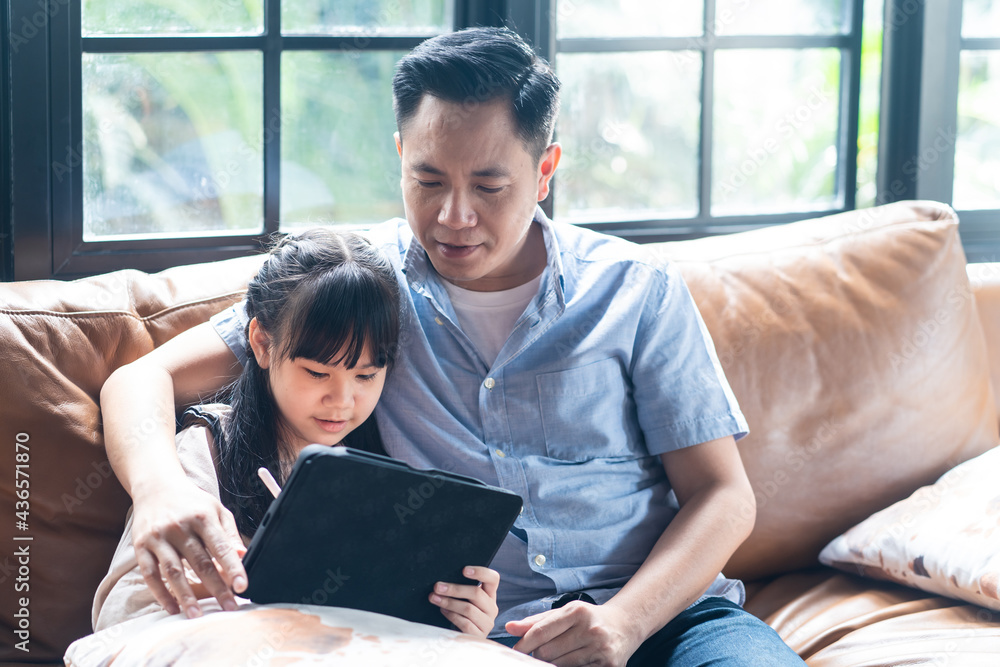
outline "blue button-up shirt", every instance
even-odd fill
[[[599,604],[613,596],[638,569],[679,508],[658,455],[729,435],[744,436],[748,428],[719,364],[707,330],[676,267],[648,261],[641,246],[565,224],[551,223],[539,209],[535,217],[543,232],[548,261],[539,288],[492,365],[487,364],[461,328],[442,281],[404,220],[393,220],[373,228],[367,235],[388,254],[403,288],[400,354],[375,411],[387,453],[418,467],[432,467],[468,475],[519,494],[525,506],[491,565],[502,575],[498,595],[499,614],[493,635],[504,635],[504,623],[549,609],[554,599],[568,592],[587,591]],[[242,307],[214,317],[215,327],[242,360],[246,350]],[[719,576],[706,592],[742,603],[742,584]]]

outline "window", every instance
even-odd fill
[[[955,139],[955,157],[953,202],[956,207],[966,210],[1000,208],[1000,4],[987,0],[966,0],[962,16],[959,63],[957,116],[958,124]]]
[[[1000,7],[988,0],[963,0],[955,2],[925,2],[921,0],[886,0],[885,23],[885,59],[881,104],[883,108],[877,203],[907,198],[932,199],[952,204],[959,214],[961,235],[969,261],[998,261],[1000,254],[1000,183],[989,174],[997,163],[994,153],[1000,139],[1000,113],[990,108],[989,97],[996,99],[1000,78],[997,56],[1000,52]]]
[[[936,128],[922,133],[921,159],[928,164],[936,156],[943,166],[933,175],[947,184],[940,192],[928,191],[927,196],[941,197],[951,202],[959,213],[961,231],[969,259],[985,261],[1000,261],[999,227],[1000,223],[1000,3],[989,0],[966,0],[951,7],[945,18],[951,28],[951,44],[958,43],[957,56],[950,57],[951,70],[941,78],[957,79],[957,104],[954,108],[947,100],[938,100],[937,116],[943,119]],[[949,165],[954,164],[949,184]]]
[[[815,0],[790,4],[776,0],[678,0],[653,4],[622,0],[558,0],[556,16],[556,66],[565,88],[558,136],[567,153],[555,192],[555,216],[604,228],[625,222],[638,238],[676,228],[702,228],[746,223],[757,217],[830,211],[853,207],[861,23],[851,18],[861,5],[850,0]]]
[[[5,194],[0,265],[4,279],[75,277],[129,266],[147,270],[250,253],[271,233],[316,224],[366,225],[402,213],[389,83],[397,59],[424,38],[467,25],[509,25],[525,35],[554,66],[563,82],[563,106],[556,132],[565,154],[545,207],[556,218],[641,241],[669,240],[737,231],[907,198],[930,198],[955,204],[962,221],[962,236],[971,259],[996,259],[1000,241],[1000,6],[992,1],[928,2],[921,0],[662,0],[413,0],[217,0],[45,0],[11,4],[5,19],[4,94],[12,103],[3,121],[5,164],[14,176]]]
[[[51,196],[30,192],[38,217],[51,217],[48,230],[38,221],[18,237],[16,277],[69,277],[130,266],[152,270],[182,262],[216,259],[252,251],[271,233],[316,224],[364,225],[402,214],[390,86],[396,60],[424,39],[457,26],[454,0],[379,1],[281,0],[53,0],[12,8],[11,46],[19,66],[14,136],[50,137],[50,145],[14,147],[14,157],[42,167],[51,187]],[[51,95],[27,83],[50,80]]]
[[[5,38],[0,43],[0,109],[5,110],[0,116],[0,183],[5,184],[0,194],[0,281],[13,276],[13,246],[10,230],[11,197],[12,193],[10,168],[11,164],[11,132],[10,95],[9,40]],[[9,13],[0,11],[0,34],[9,36]]]

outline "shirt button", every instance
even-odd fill
[[[546,559],[544,555],[540,554],[539,554],[535,556],[534,561],[536,565],[540,567],[545,565]]]
[[[495,386],[496,382],[495,382],[494,378],[490,377],[485,379],[484,385],[487,389],[492,390]]]
[[[505,453],[501,450],[496,448],[495,453],[498,457],[503,458],[505,457]]]
[[[439,325],[443,325],[443,322],[440,317],[435,317],[435,319],[434,321]]]

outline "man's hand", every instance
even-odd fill
[[[443,615],[464,633],[482,637],[486,637],[493,628],[498,612],[496,597],[500,576],[496,571],[486,567],[476,566],[467,566],[462,573],[467,577],[479,581],[482,585],[462,584],[438,582],[429,598],[430,602],[441,608]]]
[[[219,502],[188,479],[177,456],[175,441],[175,399],[178,406],[200,402],[234,379],[240,371],[236,357],[207,321],[183,332],[146,355],[114,371],[100,391],[106,450],[117,477],[133,500],[133,543],[140,570],[157,601],[172,614],[182,607],[188,616],[200,615],[201,610],[184,574],[184,558],[224,609],[236,607],[230,587],[239,592],[246,589],[246,575],[235,549],[242,545],[232,515]],[[222,572],[216,569],[213,556]]]
[[[135,498],[133,513],[133,540],[137,561],[144,579],[158,602],[170,613],[177,613],[183,608],[186,617],[193,618],[201,615],[201,608],[184,571],[184,559],[201,580],[205,590],[218,600],[223,609],[234,610],[237,606],[233,593],[245,591],[247,579],[239,554],[244,549],[233,516],[219,501],[185,478],[169,484],[164,484]]]
[[[624,666],[641,642],[626,614],[611,603],[595,605],[580,601],[572,601],[562,607],[506,624],[506,629],[511,635],[521,637],[514,649],[560,667],[575,667],[585,665],[612,666],[617,667]]]
[[[585,665],[624,665],[643,642],[696,600],[708,587],[731,555],[752,529],[755,508],[754,496],[733,437],[729,436],[660,455],[680,506],[678,513],[668,525],[639,569],[619,592],[607,602],[597,606],[578,601],[505,625],[509,634],[522,638],[513,648],[562,667]]]

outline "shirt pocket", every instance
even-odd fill
[[[593,363],[563,371],[540,374],[536,377],[546,450],[549,457],[569,461],[583,461],[599,458],[632,458],[645,455],[630,389],[619,360],[608,358]]]

